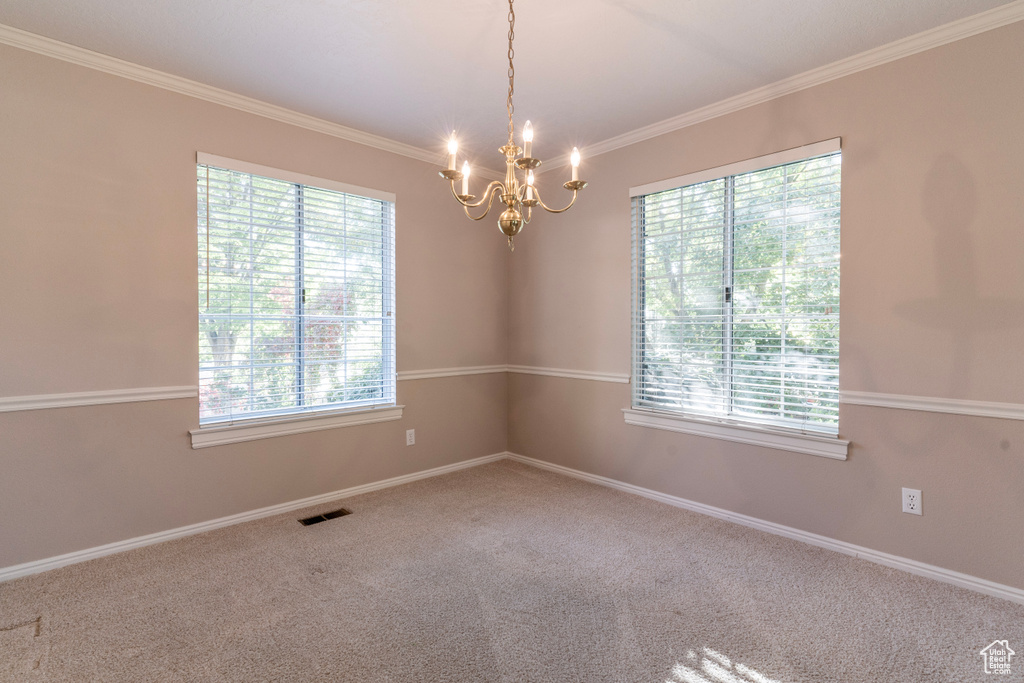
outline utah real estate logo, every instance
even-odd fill
[[[984,659],[984,670],[986,674],[1007,675],[1011,673],[1011,659],[1016,653],[1010,649],[1007,640],[997,640],[981,650],[980,654]]]

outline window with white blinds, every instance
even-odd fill
[[[841,155],[838,139],[633,190],[634,258],[633,407],[836,435],[838,428]]]
[[[197,163],[198,227],[200,423],[206,424],[362,406],[395,404],[394,259],[394,196],[202,154]]]

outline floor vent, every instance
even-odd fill
[[[305,518],[299,520],[300,524],[307,526],[320,523],[326,521],[350,514],[352,511],[342,508],[326,513]]]

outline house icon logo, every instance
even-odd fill
[[[996,640],[979,652],[984,659],[985,674],[996,674],[1007,675],[1011,673],[1011,658],[1016,654],[1010,648],[1007,640]]]

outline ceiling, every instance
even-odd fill
[[[501,0],[0,0],[0,23],[258,99],[364,131],[441,153],[450,130],[457,130],[464,149],[488,166],[501,166],[497,150],[506,137],[507,4]],[[882,45],[1008,3],[1004,0],[520,0],[516,1],[516,127],[531,118],[536,130],[535,156],[562,156],[574,145],[584,147]]]

